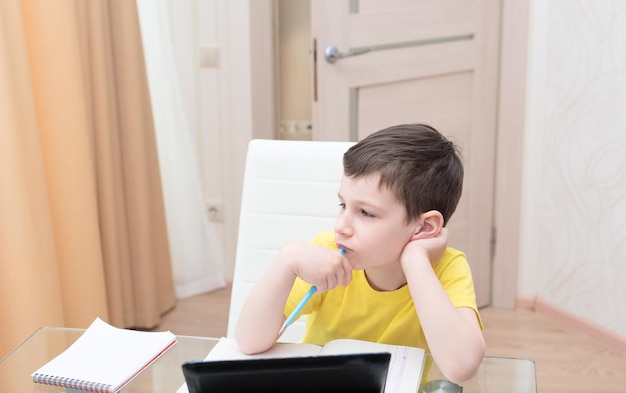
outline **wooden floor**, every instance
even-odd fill
[[[488,355],[532,359],[536,362],[538,391],[542,393],[599,393],[626,392],[626,355],[612,350],[596,339],[582,334],[560,321],[540,313],[522,309],[512,311],[488,308],[481,310]],[[174,309],[165,315],[161,324],[156,330],[169,330],[178,335],[221,337],[226,335],[230,293],[228,289],[223,289],[179,301]]]

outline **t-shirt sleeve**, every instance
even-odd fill
[[[470,267],[465,256],[462,252],[451,252],[448,256],[444,257],[434,268],[437,275],[444,289],[456,308],[467,307],[472,309],[475,313],[479,324],[482,330],[483,326],[478,310],[474,286]]]

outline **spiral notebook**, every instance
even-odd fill
[[[100,319],[96,318],[86,331],[67,349],[33,373],[32,378],[35,383],[52,385],[79,390],[104,393],[117,392],[163,354],[176,343],[176,336],[169,331],[159,332],[150,332],[121,329],[110,325]]]

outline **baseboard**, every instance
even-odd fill
[[[516,297],[516,307],[542,313],[566,324],[576,330],[603,343],[612,349],[626,355],[626,337],[623,337],[603,327],[588,321],[567,311],[561,309],[549,303],[535,297]]]
[[[515,308],[518,309],[523,309],[533,311],[535,311],[535,306],[536,298],[534,297],[522,297],[518,296],[515,301]]]

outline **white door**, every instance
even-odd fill
[[[466,252],[472,268],[479,306],[490,303],[493,188],[495,145],[497,71],[500,1],[489,0],[312,0],[311,5],[311,26],[314,49],[314,67],[313,140],[358,140],[379,129],[390,125],[413,122],[430,124],[461,146],[466,176],[461,201],[448,226],[451,233],[451,245]],[[324,54],[334,52],[337,58],[328,60]]]

